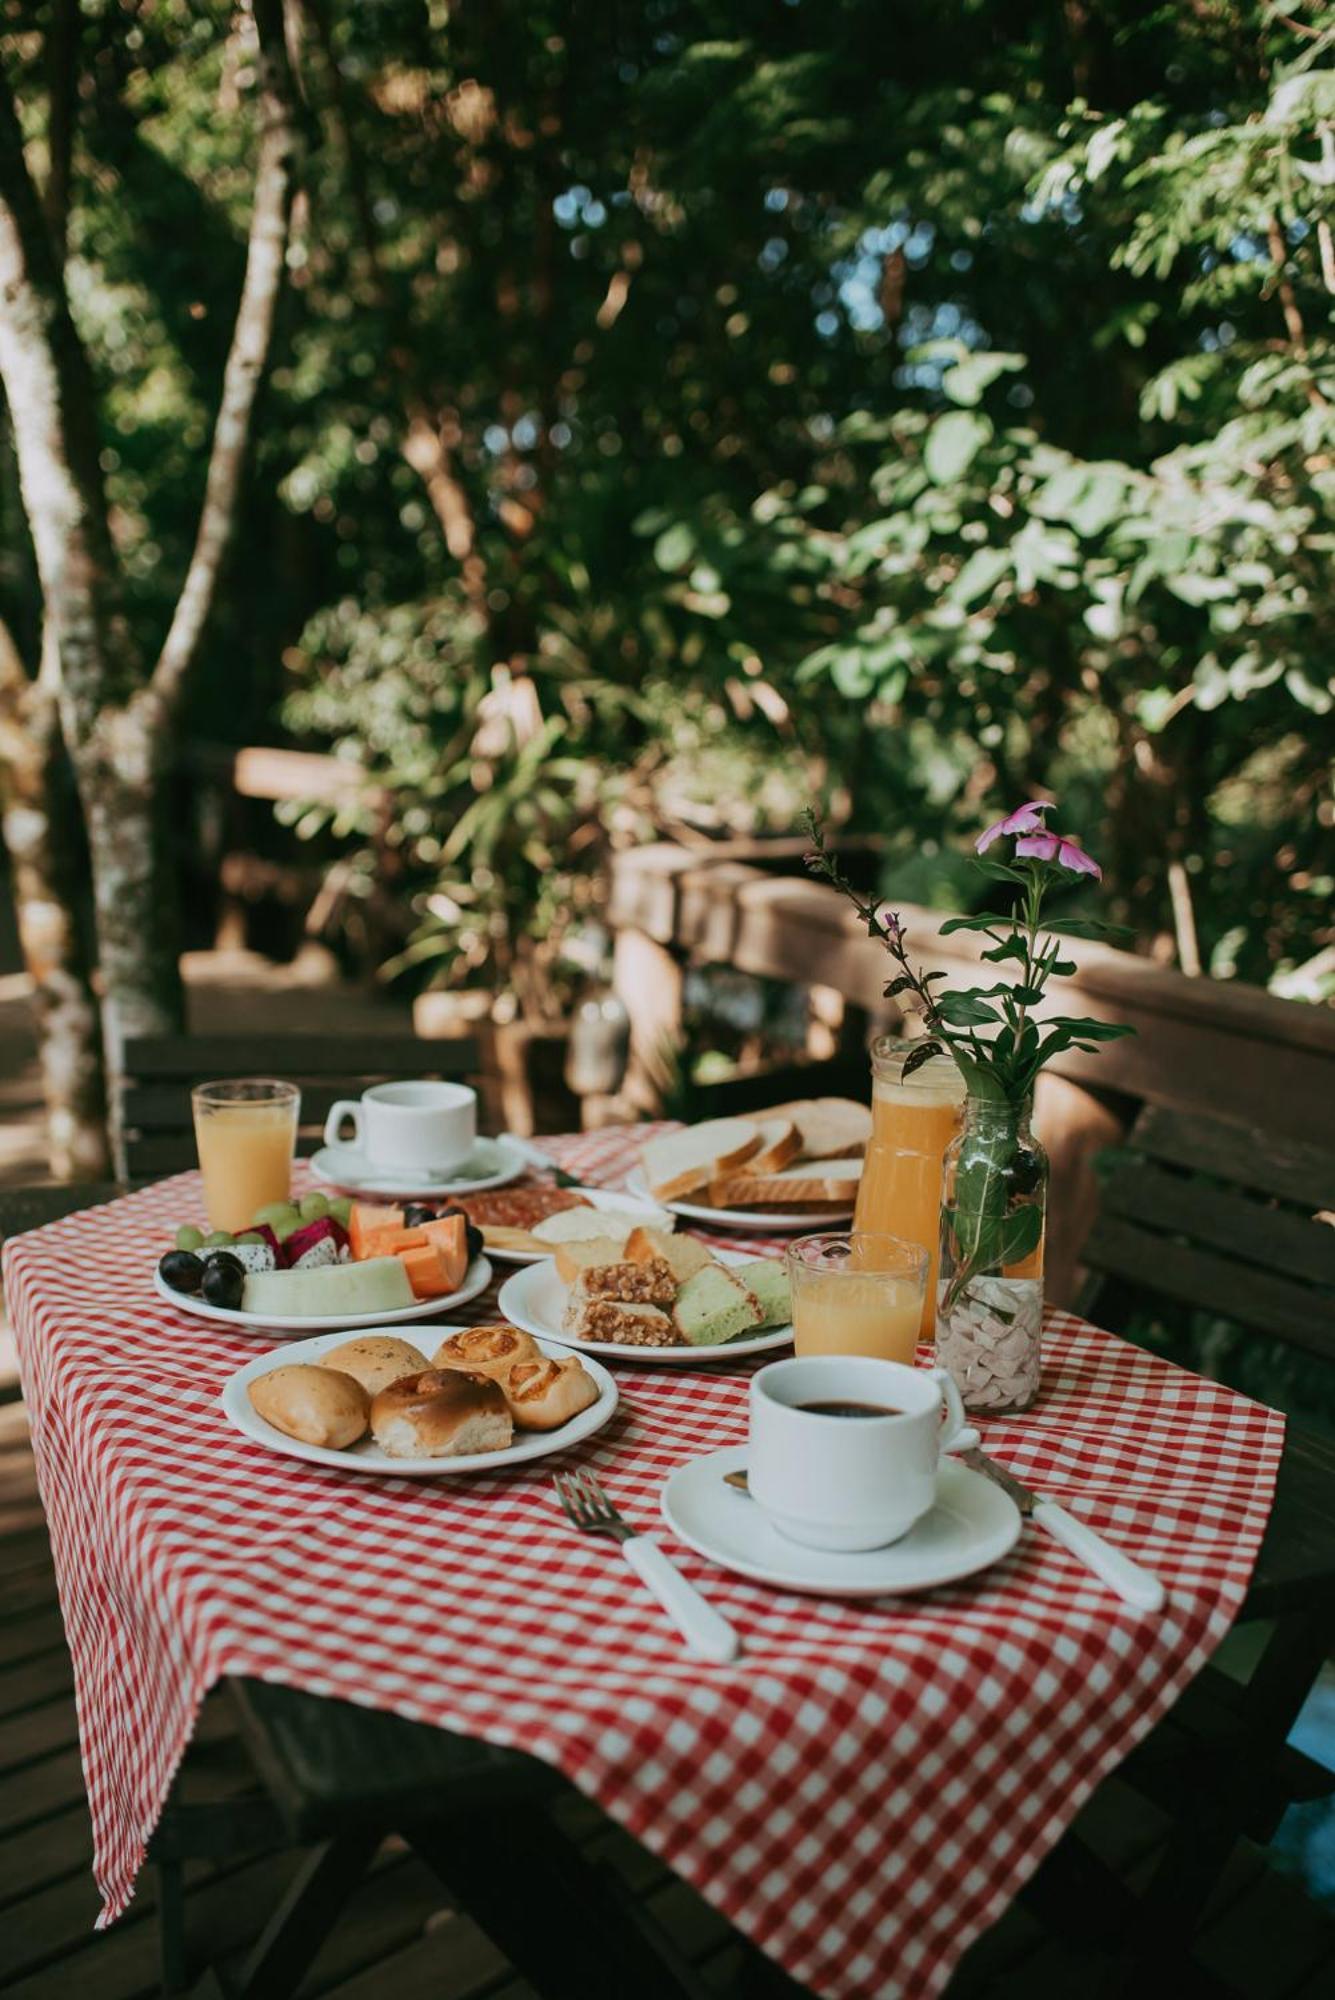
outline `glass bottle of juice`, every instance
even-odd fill
[[[934,1335],[943,1154],[962,1124],[965,1083],[951,1056],[942,1053],[904,1077],[904,1061],[920,1043],[884,1036],[872,1043],[873,1090],[872,1101],[873,1127],[864,1162],[855,1211],[854,1229],[896,1236],[925,1249],[931,1258],[921,1328],[924,1340]]]

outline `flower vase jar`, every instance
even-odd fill
[[[963,1127],[946,1151],[943,1168],[940,1254],[936,1327],[937,1359],[950,1371],[967,1409],[995,1414],[1027,1409],[1037,1397],[1040,1373],[1048,1158],[1030,1129],[1031,1096],[1018,1102],[970,1094],[966,1101]]]

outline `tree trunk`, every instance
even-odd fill
[[[0,820],[12,870],[12,883],[21,947],[32,987],[46,1110],[50,1171],[57,1180],[103,1179],[110,1171],[100,1033],[84,936],[78,919],[82,866],[77,795],[62,742],[56,698],[48,680],[27,681],[6,633],[0,628],[5,703],[0,727]]]

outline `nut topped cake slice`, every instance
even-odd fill
[[[642,1263],[625,1260],[614,1263],[587,1266],[580,1270],[570,1288],[571,1298],[577,1305],[595,1298],[609,1298],[624,1302],[670,1306],[675,1302],[678,1286],[673,1270],[665,1259],[654,1258]]]
[[[642,1347],[681,1346],[682,1338],[671,1317],[658,1306],[594,1298],[576,1304],[573,1296],[567,1305],[562,1324],[565,1332],[592,1341]]]

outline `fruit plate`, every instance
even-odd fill
[[[409,1200],[429,1202],[458,1194],[477,1193],[506,1185],[525,1172],[529,1164],[522,1153],[503,1139],[479,1137],[469,1158],[459,1170],[435,1175],[420,1169],[405,1169],[399,1172],[375,1167],[361,1149],[347,1144],[320,1147],[308,1162],[315,1181],[352,1195],[378,1199]]]
[[[606,1357],[620,1362],[690,1367],[730,1362],[789,1346],[793,1337],[792,1323],[770,1328],[713,1347],[677,1346],[650,1347],[584,1340],[562,1331],[561,1325],[568,1289],[557,1274],[554,1259],[545,1259],[511,1275],[502,1287],[497,1301],[501,1317],[540,1340],[548,1340],[585,1355]],[[756,1261],[736,1252],[720,1250],[713,1253],[724,1265]]]
[[[383,1327],[426,1320],[452,1310],[474,1299],[489,1286],[494,1272],[486,1256],[471,1260],[463,1286],[451,1294],[379,1312],[295,1317],[256,1314],[216,1306],[195,1295],[179,1292],[167,1285],[156,1268],[153,1274],[154,1291],[166,1302],[191,1315],[224,1324],[241,1333],[307,1335],[317,1332],[344,1332],[371,1327]]]
[[[584,1203],[595,1209],[635,1215],[644,1227],[672,1228],[674,1222],[663,1206],[632,1197],[624,1192],[580,1187],[570,1191],[580,1195]],[[535,1250],[505,1248],[491,1240],[491,1230],[485,1222],[478,1225],[482,1228],[487,1255],[498,1261],[520,1265],[530,1265],[550,1259],[553,1254],[552,1247],[545,1245]]]
[[[852,1206],[827,1205],[801,1211],[791,1208],[759,1209],[720,1209],[680,1200],[670,1200],[661,1204],[684,1220],[695,1222],[711,1229],[730,1229],[761,1234],[797,1234],[818,1232],[838,1227],[853,1218]],[[653,1200],[642,1170],[637,1167],[628,1174],[625,1183],[626,1191],[640,1200]]]
[[[599,1390],[599,1400],[555,1431],[518,1433],[512,1446],[496,1451],[451,1457],[397,1458],[387,1455],[368,1438],[342,1451],[308,1444],[286,1436],[263,1420],[249,1403],[249,1383],[276,1367],[317,1361],[320,1354],[338,1343],[339,1335],[329,1333],[260,1355],[242,1367],[224,1386],[218,1401],[227,1419],[248,1439],[273,1452],[354,1473],[420,1478],[493,1471],[565,1451],[605,1427],[617,1408],[618,1392],[611,1374],[594,1359],[584,1363]],[[459,1328],[437,1323],[419,1329],[443,1339]],[[544,1352],[559,1361],[566,1354],[565,1348],[540,1342]],[[434,1339],[428,1344],[433,1350],[440,1342]]]

